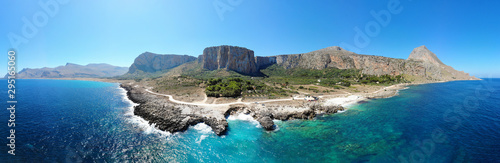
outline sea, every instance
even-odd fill
[[[192,126],[186,132],[172,133],[160,131],[143,119],[133,114],[133,103],[127,99],[126,93],[117,83],[71,80],[48,80],[34,79],[16,80],[15,127],[8,127],[10,116],[7,80],[0,80],[0,100],[4,107],[0,112],[0,162],[260,162],[401,162],[405,163],[420,162],[500,162],[500,79],[487,79],[479,81],[457,81],[409,86],[407,89],[400,90],[398,95],[390,98],[366,100],[347,106],[348,110],[341,113],[320,116],[312,120],[275,121],[277,127],[275,131],[266,131],[253,119],[247,115],[239,115],[228,117],[229,129],[226,136],[216,136],[209,126],[202,123]],[[10,133],[10,129],[15,129],[15,156],[9,153]]]

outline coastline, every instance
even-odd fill
[[[175,100],[171,95],[166,95],[150,91],[149,88],[134,82],[123,83],[119,85],[127,91],[127,97],[139,105],[135,109],[134,113],[156,125],[159,129],[171,132],[185,131],[189,126],[193,126],[197,123],[207,123],[217,135],[223,135],[227,130],[227,118],[230,116],[236,116],[242,114],[247,115],[258,121],[265,130],[274,130],[276,127],[273,120],[312,119],[319,115],[328,114],[333,114],[339,112],[344,111],[346,106],[357,103],[362,100],[377,98],[387,98],[397,95],[398,90],[406,88],[409,84],[400,84],[389,86],[374,92],[361,94],[349,95],[359,97],[353,100],[347,100],[337,104],[325,104],[325,100],[337,100],[344,97],[323,98],[318,101],[305,103],[300,106],[274,105],[264,105],[263,103],[273,101],[253,102],[238,102],[218,104],[206,104],[192,103]],[[161,127],[166,120],[171,127]],[[166,115],[176,114],[173,112],[177,112],[177,117],[164,116]],[[294,99],[278,99],[278,101],[290,101]],[[156,107],[161,105],[168,106],[169,110],[161,107]]]
[[[266,130],[274,130],[276,127],[273,120],[312,119],[319,115],[328,114],[332,114],[345,111],[348,106],[353,105],[361,101],[377,98],[389,98],[398,95],[399,90],[409,88],[406,86],[435,83],[442,83],[440,82],[418,83],[406,83],[391,85],[373,92],[361,93],[352,93],[338,94],[333,97],[327,97],[330,95],[321,96],[319,101],[310,102],[304,103],[299,106],[290,106],[282,103],[278,105],[265,105],[262,103],[278,101],[283,102],[292,101],[295,99],[281,99],[258,102],[237,102],[218,104],[199,104],[175,100],[171,95],[165,95],[149,91],[148,87],[136,82],[132,80],[123,80],[92,78],[52,78],[49,80],[73,80],[92,81],[114,83],[118,83],[120,88],[125,90],[127,98],[132,102],[132,115],[142,119],[140,124],[149,123],[147,129],[149,130],[153,128],[171,133],[187,131],[189,126],[194,126],[200,123],[204,123],[211,127],[215,134],[220,136],[226,134],[228,126],[227,119],[230,116],[236,116],[242,114],[250,116],[255,120]]]

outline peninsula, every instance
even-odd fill
[[[191,125],[203,122],[210,126],[217,135],[223,135],[227,130],[227,116],[238,114],[247,114],[253,117],[267,130],[273,130],[275,126],[272,120],[311,119],[318,115],[335,113],[343,110],[346,105],[371,98],[382,98],[396,95],[398,90],[406,87],[406,85],[449,81],[456,80],[480,80],[462,71],[458,71],[440,61],[437,56],[424,46],[417,47],[412,51],[407,59],[399,59],[377,56],[357,54],[335,46],[307,53],[270,56],[254,56],[254,51],[242,47],[224,45],[205,48],[202,55],[196,57],[172,54],[164,55],[146,52],[138,56],[125,75],[114,78],[119,80],[121,87],[127,90],[128,98],[139,105],[134,108],[134,113],[162,130],[172,132],[184,131]]]

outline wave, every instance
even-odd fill
[[[211,127],[204,123],[199,123],[194,126],[193,125],[193,129],[197,131],[197,132],[201,134],[200,137],[195,140],[195,142],[199,144],[206,138],[211,134],[215,134],[214,133]]]
[[[150,122],[146,120],[141,117],[134,114],[134,107],[140,104],[135,103],[129,99],[128,100],[127,92],[126,90],[120,87],[118,88],[118,92],[121,96],[123,102],[127,103],[128,107],[125,110],[124,116],[127,122],[133,125],[136,127],[145,134],[152,134],[157,135],[161,137],[168,137],[172,135],[172,133],[165,131],[163,131],[157,128],[155,123],[151,124],[148,123]]]

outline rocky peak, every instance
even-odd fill
[[[355,53],[346,50],[338,46],[332,46],[330,47],[329,47],[314,51],[307,53],[305,54],[326,54],[343,55],[353,54]]]
[[[64,66],[82,66],[80,65],[72,63],[69,63],[69,62]]]
[[[328,47],[324,49],[330,50],[339,51],[343,51],[344,49],[338,46],[330,46],[332,47]]]
[[[428,62],[439,65],[443,64],[434,53],[429,50],[425,45],[422,45],[422,46],[415,48],[411,53],[407,60],[416,60],[421,61]]]

